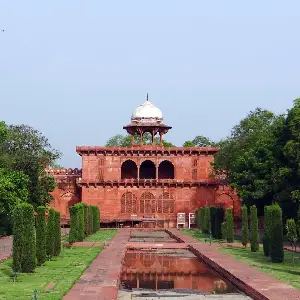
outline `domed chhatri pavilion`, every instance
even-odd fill
[[[130,124],[123,127],[132,137],[132,144],[128,147],[77,146],[76,151],[82,158],[82,169],[49,169],[48,172],[54,176],[57,185],[53,193],[54,200],[49,204],[61,212],[63,224],[69,222],[69,207],[79,202],[99,206],[101,213],[101,223],[109,226],[176,227],[178,213],[185,213],[186,223],[187,225],[189,213],[194,213],[197,208],[207,205],[212,206],[233,207],[235,217],[240,215],[240,208],[239,199],[232,189],[223,185],[215,178],[211,177],[211,164],[218,149],[210,147],[195,147],[191,148],[179,147],[164,147],[162,137],[172,128],[164,124],[162,112],[150,102],[147,94],[147,99],[145,103],[137,107],[132,115]],[[152,135],[152,144],[143,144],[143,136],[147,133]],[[137,144],[135,138],[138,134],[139,140]],[[155,136],[160,136],[158,144]]]

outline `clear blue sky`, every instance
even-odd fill
[[[35,127],[48,137],[52,145],[64,153],[61,164],[66,167],[80,167],[81,161],[75,150],[76,145],[104,145],[108,138],[123,131],[122,126],[129,123],[131,114],[135,107],[144,102],[147,91],[151,101],[163,111],[165,123],[174,127],[165,138],[178,146],[197,135],[204,135],[216,140],[228,135],[232,127],[251,110],[260,107],[270,109],[277,113],[285,111],[292,106],[293,99],[300,97],[300,1],[208,1],[142,0],[110,1],[69,1],[23,1],[1,0],[0,5],[0,118],[11,124],[25,123]]]

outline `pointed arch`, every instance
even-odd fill
[[[174,179],[175,175],[174,165],[169,161],[168,160],[164,160],[159,164],[158,171],[158,179]]]
[[[121,168],[121,179],[137,179],[138,175],[138,170],[137,166],[135,162],[131,160],[126,160],[126,161],[122,163]]]
[[[155,179],[156,177],[156,167],[154,163],[150,160],[146,160],[144,161],[143,161],[140,167],[140,179]]]

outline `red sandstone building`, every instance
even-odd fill
[[[240,206],[238,198],[232,189],[219,184],[221,183],[210,175],[212,170],[211,164],[218,149],[210,147],[197,148],[171,147],[163,147],[162,137],[172,128],[164,124],[161,111],[149,101],[147,96],[147,101],[136,109],[132,115],[130,124],[123,127],[132,137],[132,146],[125,147],[77,146],[76,151],[82,158],[82,169],[51,169],[47,171],[54,176],[57,186],[53,193],[54,199],[50,205],[60,211],[63,223],[69,221],[69,207],[78,202],[83,202],[89,205],[98,205],[101,212],[101,223],[111,226],[116,225],[144,226],[148,223],[155,223],[160,226],[176,227],[177,213],[186,213],[186,217],[198,208],[207,205],[212,206],[233,207],[234,215],[240,215]],[[152,137],[152,145],[143,145],[143,137],[145,133],[150,133]],[[136,134],[140,139],[139,144],[134,144]],[[160,142],[157,146],[155,138],[158,134]]]

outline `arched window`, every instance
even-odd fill
[[[160,196],[157,202],[157,213],[174,213],[174,199],[172,195],[168,192],[166,192],[162,195]]]
[[[161,162],[158,168],[158,178],[161,179],[174,179],[174,165],[169,161],[166,160]]]
[[[149,160],[147,160],[143,162],[140,167],[140,179],[155,179],[156,177],[156,168],[155,164],[151,161]]]
[[[156,202],[155,197],[152,193],[148,192],[146,192],[141,195],[140,204],[140,213],[144,213],[148,214],[155,213],[156,209]]]
[[[137,205],[137,199],[136,195],[135,195],[131,192],[127,192],[123,194],[121,198],[121,213],[137,213],[138,210]]]
[[[137,166],[132,160],[128,160],[124,162],[121,167],[121,179],[137,179],[137,173],[138,175]]]

